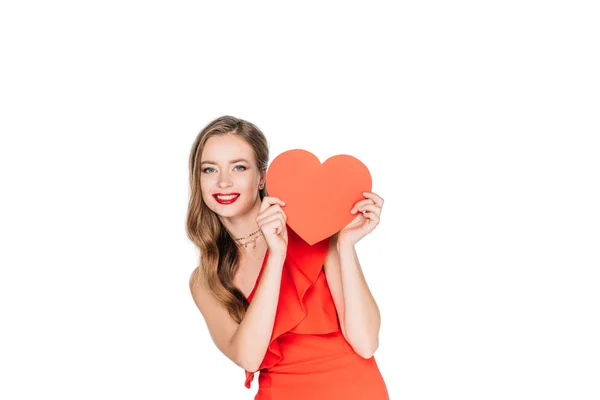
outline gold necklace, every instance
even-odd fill
[[[258,230],[252,233],[245,237],[240,238],[236,238],[235,241],[237,241],[240,246],[243,244],[245,248],[247,248],[249,243],[253,241],[253,249],[256,248],[256,241],[258,237],[262,236],[262,233],[259,228]],[[254,236],[252,239],[245,243],[238,242],[242,240]]]

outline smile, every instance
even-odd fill
[[[240,195],[239,193],[235,193],[226,195],[222,194],[218,194],[212,195],[219,204],[230,204],[236,201],[237,199]]]

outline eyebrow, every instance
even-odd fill
[[[239,159],[231,160],[230,163],[231,164],[243,161],[244,162],[248,163],[250,162],[243,158],[241,158]],[[217,163],[213,161],[206,160],[201,162],[201,165],[206,164],[212,164],[217,165]]]

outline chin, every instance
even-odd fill
[[[232,217],[244,215],[246,213],[252,208],[247,205],[243,204],[239,204],[235,203],[230,205],[223,205],[216,203],[215,208],[212,208],[214,212],[223,217]]]

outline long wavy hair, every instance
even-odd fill
[[[233,284],[233,279],[238,269],[239,251],[238,246],[223,225],[218,216],[203,202],[200,182],[201,164],[201,156],[206,142],[210,137],[228,134],[234,134],[247,141],[253,148],[258,169],[267,170],[269,155],[268,143],[263,133],[252,123],[230,116],[222,116],[209,123],[198,135],[193,143],[189,159],[189,173],[190,195],[187,216],[187,224],[186,228],[188,237],[200,249],[199,274],[194,274],[190,283],[194,285],[205,284],[219,301],[225,306],[234,320],[240,324],[249,306],[248,298]],[[260,200],[268,195],[266,184],[259,192]]]

